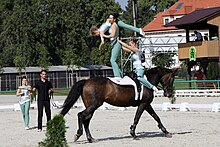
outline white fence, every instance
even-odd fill
[[[174,96],[177,97],[220,97],[220,90],[216,89],[206,89],[200,90],[195,89],[191,90],[175,90],[175,92]],[[161,90],[160,89],[158,93],[155,93],[155,97],[163,97],[163,91]]]
[[[205,109],[209,110],[213,112],[219,112],[220,110],[220,102],[216,102],[211,104],[189,104],[188,102],[184,102],[179,104],[172,104],[169,102],[165,102],[161,104],[152,104],[152,107],[161,109],[163,111],[175,110],[184,111],[190,111],[194,109],[198,110],[199,109]],[[216,89],[208,89],[206,90],[175,90],[175,97],[211,97],[220,97],[220,90]],[[8,106],[2,105],[1,104],[0,109],[12,109],[15,111],[20,110],[20,108],[19,104],[15,104],[13,105],[6,105]],[[120,109],[117,107],[105,103],[99,108],[103,110],[112,109],[127,110],[125,109]],[[73,108],[82,108],[84,107],[83,103],[81,99],[79,99]],[[163,90],[159,90],[159,92],[155,93],[155,97],[164,97],[163,94]],[[31,106],[33,109],[37,109],[37,108],[36,104],[32,104]],[[56,105],[62,105],[63,102],[61,102],[55,101]]]

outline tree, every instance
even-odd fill
[[[137,27],[138,27],[142,28],[153,20],[155,15],[160,12],[162,12],[177,2],[179,0],[137,0],[137,6],[138,4],[137,13],[137,20],[136,18],[137,23]],[[132,1],[134,0],[128,0],[128,5],[126,8],[126,10],[123,15],[123,19],[128,23],[133,24],[133,8]],[[152,9],[152,6],[155,6],[155,9]],[[128,36],[133,34],[129,33]]]
[[[45,46],[41,44],[38,43],[37,46],[38,55],[37,64],[41,67],[45,69],[46,69],[50,66],[53,64],[49,61],[51,61],[51,57],[49,52]]]
[[[207,79],[211,79],[214,80],[218,78],[219,78],[220,72],[219,67],[217,62],[210,62],[208,66],[207,75]]]
[[[172,53],[160,53],[154,52],[153,55],[152,59],[152,63],[156,66],[170,67],[170,66],[174,64],[174,59],[171,58],[176,54]]]
[[[2,66],[16,66],[20,71],[27,66],[39,66],[46,68],[51,65],[59,65],[68,64],[66,65],[74,64],[78,66],[83,65],[90,64],[93,62],[99,63],[90,57],[93,47],[90,42],[91,38],[89,35],[89,28],[93,25],[99,25],[106,21],[106,20],[110,14],[121,11],[120,5],[113,0],[104,1],[96,0],[26,0],[22,1],[16,0],[1,0],[0,3],[0,56],[2,60]],[[104,61],[106,58],[101,56],[105,56],[107,55],[100,55]],[[106,61],[102,63],[107,63]]]

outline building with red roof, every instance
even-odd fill
[[[155,31],[161,31],[174,30],[177,28],[170,26],[172,27],[165,27],[164,25],[187,14],[188,14],[196,10],[201,9],[207,8],[216,7],[220,6],[220,0],[180,0],[177,2],[172,6],[164,12],[161,12],[157,14],[154,18],[154,20],[150,22],[150,23],[143,27],[143,29],[147,34],[150,33],[155,33]]]
[[[186,29],[177,28],[174,26],[164,26],[169,23],[180,18],[197,10],[208,8],[219,7],[220,5],[220,0],[179,0],[179,1],[174,4],[174,5],[167,9],[163,12],[158,13],[150,23],[143,27],[143,31],[144,31],[146,35],[144,39],[142,39],[143,44],[142,49],[145,53],[146,61],[145,67],[151,67],[152,65],[151,60],[152,62],[152,52],[159,52],[168,53],[172,52],[178,54],[172,58],[175,60],[175,64],[179,64],[178,53],[178,44],[182,43],[186,43],[188,41],[194,41],[196,37],[195,36],[194,32],[195,30],[199,32],[201,32],[202,36],[206,36],[209,37],[210,33],[208,29],[204,29],[196,28],[194,30],[190,30],[186,33]],[[185,36],[188,35],[188,38]],[[187,38],[188,40],[185,39]]]

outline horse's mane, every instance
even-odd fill
[[[146,71],[145,72],[146,75],[152,74],[156,74],[156,73],[160,72],[164,73],[165,71],[167,73],[172,71],[172,70],[161,66],[157,66],[157,67],[152,68]]]

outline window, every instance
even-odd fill
[[[169,19],[167,17],[165,20],[165,24],[169,23]]]
[[[184,3],[180,3],[176,6],[176,10],[180,9]]]

